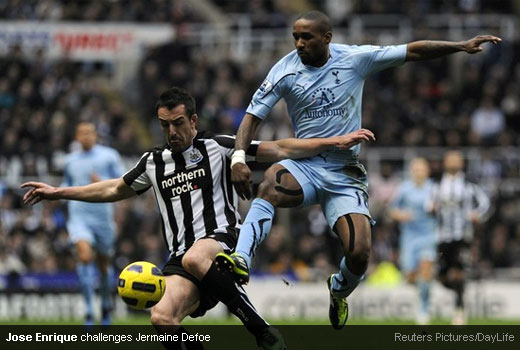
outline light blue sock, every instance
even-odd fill
[[[87,264],[79,263],[78,262],[76,270],[79,278],[81,292],[85,300],[86,314],[87,315],[92,317],[94,314],[94,295],[95,273],[95,269],[92,263]]]
[[[253,202],[240,231],[240,233],[236,249],[236,252],[244,258],[249,266],[251,265],[251,261],[255,254],[256,250],[262,241],[266,238],[270,231],[275,213],[275,209],[273,205],[267,201],[259,198],[256,198]]]
[[[340,264],[340,268],[339,272],[334,275],[332,285],[331,291],[337,296],[342,297],[346,297],[350,295],[364,277],[364,275],[355,275],[350,272],[346,264],[346,259],[344,256]]]
[[[429,307],[430,295],[431,283],[430,281],[418,280],[417,286],[418,284],[419,293],[421,305],[421,312],[425,314],[429,314]]]
[[[104,310],[112,309],[112,293],[113,287],[112,283],[113,279],[113,268],[109,265],[107,273],[100,273],[100,294],[101,298],[102,308]]]

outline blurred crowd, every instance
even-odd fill
[[[226,14],[247,15],[255,28],[282,28],[286,26],[287,18],[297,13],[313,9],[318,9],[330,14],[334,24],[342,24],[352,14],[394,14],[405,15],[409,18],[420,20],[420,17],[426,14],[438,14],[451,13],[455,14],[494,13],[508,14],[520,12],[520,5],[514,0],[421,0],[415,1],[387,0],[230,0],[209,0],[208,2]],[[189,22],[205,22],[208,15],[203,16],[196,10],[196,6],[188,0],[111,0],[89,1],[61,0],[5,0],[0,3],[0,19],[15,20],[87,21],[138,22],[168,23]]]
[[[40,49],[26,56],[15,45],[0,61],[0,274],[11,273],[73,271],[74,261],[65,226],[67,211],[63,202],[45,202],[30,209],[21,204],[22,193],[10,180],[14,174],[21,174],[24,179],[60,179],[64,155],[74,148],[73,131],[76,124],[83,120],[93,121],[97,126],[101,142],[116,148],[125,157],[127,168],[149,146],[147,135],[139,129],[157,130],[153,106],[158,94],[173,85],[185,87],[195,96],[200,120],[199,129],[210,129],[217,132],[235,133],[251,96],[261,83],[271,66],[284,52],[238,61],[230,57],[214,60],[211,52],[199,51],[185,40],[181,31],[174,42],[150,49],[140,64],[133,88],[139,92],[139,99],[130,101],[118,92],[112,82],[114,67],[108,63],[79,63],[66,60],[50,61]],[[448,59],[409,64],[374,75],[365,84],[363,107],[363,126],[376,133],[377,141],[368,147],[477,147],[481,149],[479,164],[467,168],[469,175],[487,189],[494,207],[489,220],[477,227],[472,249],[475,271],[487,276],[493,269],[520,266],[520,199],[517,190],[503,191],[506,181],[520,178],[520,159],[509,150],[520,145],[520,42],[504,42],[499,46],[487,47],[484,53],[460,60]],[[312,207],[279,215],[271,234],[258,253],[253,270],[261,273],[286,273],[303,280],[320,280],[334,270],[342,254],[339,242],[329,229],[319,207]],[[10,0],[0,3],[0,19],[31,19],[160,22],[200,20],[184,1],[152,1],[157,11],[139,10],[144,6],[150,8],[147,1],[102,1],[98,2]],[[142,259],[161,264],[167,255],[152,193],[116,204],[118,235],[114,264],[118,270],[131,261]],[[398,184],[403,178],[405,165],[401,159],[397,161],[381,161],[379,169],[368,168],[371,188],[371,209],[374,217],[372,267],[383,261],[398,262],[398,232],[395,224],[387,219],[386,211]],[[283,27],[287,25],[285,13],[293,10],[288,1],[224,1],[214,0],[214,4],[229,12],[279,13],[268,23]],[[502,2],[508,6],[494,8],[493,1],[424,1],[412,2],[433,12],[452,11],[463,13],[488,9],[498,12],[513,11],[512,2]],[[261,128],[258,138],[265,140],[292,136],[291,127],[284,105],[280,102]],[[360,13],[408,13],[407,1],[350,1],[349,11]],[[442,171],[438,154],[431,159],[434,178],[438,179]],[[423,31],[416,37],[438,39],[433,32]],[[296,1],[300,5],[317,5],[317,1]],[[330,0],[318,6],[325,7],[336,1]]]
[[[0,19],[15,20],[82,21],[138,22],[171,23],[182,21],[202,21],[189,6],[189,1],[181,0],[103,0],[97,1],[55,0],[5,0],[0,3]]]

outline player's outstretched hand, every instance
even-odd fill
[[[237,193],[240,198],[245,199],[251,199],[252,195],[252,188],[251,171],[247,165],[242,163],[238,163],[233,166],[231,173],[231,179]]]
[[[24,196],[23,201],[25,205],[33,205],[39,202],[44,199],[50,200],[54,200],[59,199],[57,195],[57,188],[44,183],[38,182],[28,182],[21,185],[21,188],[31,188]]]
[[[488,42],[490,42],[494,44],[499,44],[502,40],[502,39],[498,37],[490,35],[478,35],[473,38],[468,40],[463,43],[464,51],[465,51],[470,54],[478,53],[479,52],[483,51],[481,44]]]
[[[363,128],[344,135],[338,136],[334,138],[335,143],[335,147],[343,150],[348,149],[355,145],[360,143],[363,141],[369,142],[370,141],[375,141],[375,136],[372,131]]]

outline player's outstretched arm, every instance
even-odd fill
[[[44,183],[38,182],[28,182],[21,185],[21,188],[29,188],[29,191],[24,195],[23,200],[24,204],[29,205],[33,205],[43,200],[57,200],[61,199],[74,200],[89,202],[112,202],[128,198],[136,194],[121,178],[117,179],[113,179],[101,181],[84,186],[66,187],[54,187]]]
[[[457,42],[443,41],[426,41],[428,40],[412,42],[407,45],[407,50],[406,61],[415,61],[432,59],[444,56],[461,51],[471,54],[477,53],[483,51],[482,44],[489,42],[496,44],[500,43],[502,39],[498,37],[490,35],[479,35],[466,41]]]
[[[262,120],[248,113],[246,113],[241,123],[237,132],[235,144],[235,151],[232,158],[231,169],[231,179],[239,197],[243,199],[250,199],[252,195],[251,184],[251,172],[245,161],[245,152],[248,148],[258,127]]]
[[[344,135],[325,138],[319,138],[301,139],[291,138],[272,141],[265,141],[260,143],[256,156],[257,161],[264,162],[275,162],[284,159],[294,159],[310,157],[314,156],[324,151],[335,148],[338,149],[347,149],[363,141],[371,141],[375,140],[374,134],[369,129],[361,129]]]

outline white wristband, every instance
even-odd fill
[[[235,164],[240,163],[245,164],[246,162],[246,158],[245,151],[243,150],[237,150],[233,153],[231,161],[231,167],[232,169]]]

